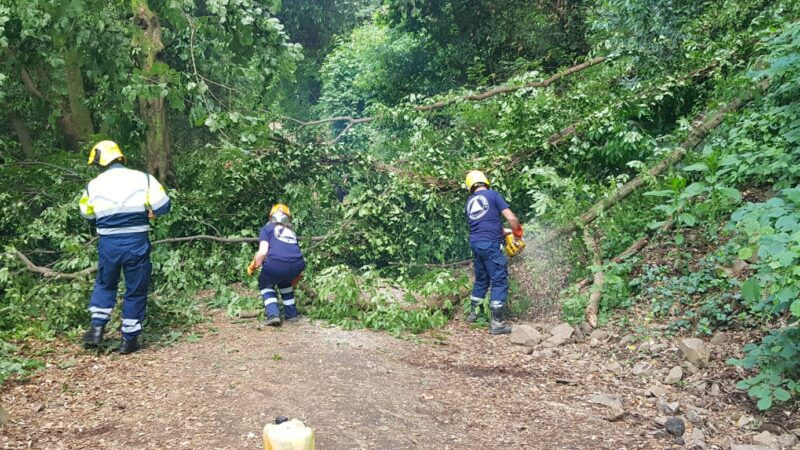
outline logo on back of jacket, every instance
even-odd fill
[[[281,225],[279,225],[274,228],[274,236],[282,242],[289,244],[297,244],[297,239],[296,235],[292,230]]]
[[[488,212],[489,208],[489,201],[485,196],[481,195],[477,195],[470,199],[467,205],[467,213],[470,220],[477,220],[481,218]]]

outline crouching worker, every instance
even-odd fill
[[[466,177],[466,188],[471,192],[465,209],[470,231],[470,244],[474,257],[474,273],[475,279],[471,299],[471,307],[467,322],[477,321],[481,303],[491,286],[490,308],[491,312],[490,333],[494,335],[511,333],[511,326],[503,323],[503,311],[509,290],[507,261],[502,249],[506,234],[513,233],[515,238],[522,239],[523,231],[519,221],[501,195],[492,189],[486,176],[481,171],[470,171]],[[511,229],[503,229],[502,218],[507,220]]]
[[[102,342],[105,329],[116,303],[120,271],[124,272],[126,288],[121,312],[122,324],[121,328],[122,340],[118,350],[122,354],[132,353],[140,349],[138,337],[142,331],[152,266],[150,260],[149,221],[170,211],[170,200],[161,184],[151,175],[124,167],[126,160],[118,144],[106,140],[96,144],[90,151],[88,164],[98,166],[101,173],[88,184],[79,203],[81,215],[95,228],[98,235],[98,269],[93,291],[89,304],[91,315],[91,328],[83,334],[82,340],[86,348],[98,347]]]
[[[305,267],[305,261],[297,241],[297,237],[291,226],[291,212],[285,204],[275,204],[270,211],[267,224],[261,229],[259,237],[259,248],[247,270],[251,276],[257,268],[261,268],[258,280],[258,286],[263,299],[265,309],[264,324],[278,327],[281,323],[277,295],[279,292],[284,308],[284,314],[287,321],[297,320],[298,316],[293,290],[293,286],[299,280]]]

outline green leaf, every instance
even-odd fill
[[[671,190],[659,190],[655,191],[649,191],[644,193],[644,195],[650,196],[661,197],[673,197],[675,194],[675,192]]]
[[[780,401],[787,401],[791,398],[791,394],[787,391],[781,388],[776,388],[773,394],[775,398]]]
[[[741,202],[742,198],[741,193],[737,189],[724,187],[719,189],[719,192],[734,202],[737,203]]]
[[[761,297],[761,290],[760,286],[758,282],[755,278],[750,278],[741,285],[742,296],[747,300],[751,302],[755,302],[760,301]]]
[[[768,410],[772,405],[772,398],[773,397],[770,396],[762,398],[757,402],[757,406],[759,410]]]
[[[686,171],[707,172],[709,169],[707,165],[702,163],[697,163],[683,168],[684,171]]]
[[[798,317],[800,317],[800,299],[795,299],[797,300],[794,300],[790,307],[790,310],[793,316]]]
[[[798,228],[798,224],[797,217],[790,215],[786,215],[781,217],[776,221],[775,226],[779,230],[789,233],[793,232]]]
[[[691,198],[703,193],[707,191],[708,189],[706,184],[701,182],[695,182],[688,186],[687,186],[682,195],[682,197],[687,198]]]
[[[737,254],[740,259],[745,260],[746,260],[752,257],[754,253],[754,249],[751,247],[744,247],[740,248]]]
[[[678,246],[682,245],[684,241],[684,235],[679,233],[675,235],[675,244]]]
[[[689,227],[693,227],[696,223],[696,218],[694,215],[687,213],[682,213],[678,215],[678,217],[679,221],[683,223],[685,225]]]

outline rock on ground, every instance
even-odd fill
[[[595,339],[598,341],[602,341],[608,338],[608,334],[605,330],[596,329],[592,331],[590,335],[590,339]]]
[[[680,418],[672,417],[667,419],[664,426],[667,431],[674,436],[680,437],[684,434],[685,430],[685,424]]]
[[[704,449],[706,446],[705,437],[702,431],[698,428],[694,428],[690,434],[685,438],[685,442],[686,446],[689,450]]]
[[[665,414],[671,415],[675,415],[680,411],[680,407],[678,402],[669,402],[663,398],[659,398],[657,401],[656,406],[659,411]]]
[[[568,341],[572,336],[574,332],[574,328],[568,324],[563,323],[551,329],[551,337],[547,339],[545,343],[545,347],[556,347],[562,345]]]
[[[653,370],[652,365],[646,362],[638,362],[632,369],[632,374],[639,376],[647,376],[651,375]]]
[[[598,404],[612,408],[622,408],[622,399],[619,395],[601,394],[594,394],[589,400],[590,403]]]
[[[685,416],[688,421],[693,424],[698,424],[702,423],[703,420],[701,416],[695,411],[690,409],[686,412]]]
[[[510,337],[512,344],[521,345],[532,347],[538,344],[542,341],[542,336],[532,325],[515,325],[512,330]]]
[[[647,397],[665,397],[667,394],[667,390],[663,386],[657,385],[652,385],[645,390],[644,395]]]
[[[787,433],[782,435],[778,436],[778,440],[780,444],[783,448],[791,448],[795,447],[798,443],[798,439],[793,433]]]
[[[680,381],[683,377],[683,369],[679,366],[674,366],[669,372],[664,381],[665,384],[674,384]]]
[[[708,364],[710,356],[710,354],[705,342],[697,338],[687,338],[682,340],[679,345],[680,350],[688,361],[693,364],[702,367]]]
[[[754,444],[759,445],[777,450],[780,450],[781,444],[778,439],[779,438],[768,431],[764,431],[752,437],[752,439]]]

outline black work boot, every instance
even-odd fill
[[[138,337],[135,337],[130,340],[123,338],[120,343],[119,352],[121,354],[129,354],[138,351],[141,347],[138,341]]]
[[[103,339],[104,330],[104,326],[93,326],[83,334],[82,337],[84,348],[94,348],[98,347],[101,343]]]
[[[467,316],[466,321],[468,323],[473,323],[477,321],[479,315],[480,309],[479,305],[471,304],[470,309],[469,315]]]
[[[265,316],[263,323],[268,326],[280,326],[281,324],[280,316],[275,315],[277,316]]]
[[[498,309],[492,309],[491,312],[492,317],[491,317],[489,334],[493,335],[510,334],[512,330],[511,325],[503,324],[503,312],[502,308]]]

